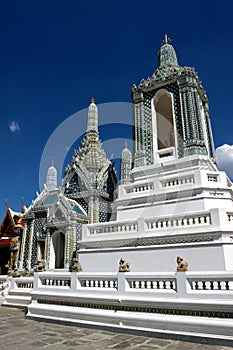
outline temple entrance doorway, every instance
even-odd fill
[[[50,253],[50,259],[49,268],[64,268],[64,260],[65,242],[65,238],[64,234],[60,231],[59,230],[54,232],[51,238]]]
[[[154,102],[154,106],[156,113],[157,136],[157,144],[158,150],[160,150],[171,147],[175,146],[173,115],[172,100],[171,94],[164,89],[161,89],[156,95]]]
[[[6,275],[8,270],[8,267],[5,266],[7,265],[10,258],[10,246],[8,245],[0,245],[0,274],[2,275]]]

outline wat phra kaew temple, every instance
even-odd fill
[[[225,172],[219,171],[216,162],[207,95],[194,68],[180,66],[174,49],[166,35],[158,54],[158,67],[151,77],[132,87],[131,95],[132,99],[134,143],[132,154],[126,145],[122,152],[121,163],[121,177],[118,183],[112,160],[108,160],[99,137],[98,124],[98,109],[93,98],[88,108],[87,125],[84,139],[66,169],[62,184],[57,184],[57,172],[53,163],[49,169],[43,191],[32,202],[28,209],[23,205],[20,213],[14,213],[9,207],[1,226],[0,256],[1,270],[2,305],[27,306],[29,318],[106,327],[129,331],[148,331],[155,334],[180,337],[187,336],[199,339],[208,338],[233,343],[233,186]]]

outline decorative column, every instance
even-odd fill
[[[201,113],[199,101],[198,97],[198,93],[196,88],[194,88],[193,91],[193,104],[197,121],[197,128],[198,136],[199,140],[204,140],[204,132],[203,127],[204,127],[201,120]]]
[[[215,154],[215,150],[213,137],[211,125],[210,119],[209,110],[208,102],[205,102],[204,105],[204,112],[206,125],[207,133],[208,144],[209,152],[209,156],[214,159],[215,159],[216,155]]]
[[[20,259],[19,264],[19,268],[22,269],[23,269],[24,254],[25,246],[26,239],[27,233],[27,222],[25,222],[22,236],[21,245]]]
[[[197,90],[195,86],[190,86],[190,80],[186,77],[184,82],[187,86],[180,86],[180,97],[182,120],[183,129],[184,151],[184,156],[195,154],[207,154],[207,150],[205,145],[204,136],[203,126],[201,120],[200,109],[198,101],[198,94]]]
[[[88,223],[92,223],[94,222],[93,213],[94,200],[93,195],[90,195],[89,199],[88,208]]]
[[[49,266],[50,254],[50,239],[51,235],[50,232],[50,228],[47,228],[46,231],[45,246],[45,256],[46,266],[46,270]]]
[[[70,262],[70,256],[71,240],[71,228],[69,225],[65,230],[65,255],[64,268],[69,268]]]
[[[34,227],[34,220],[36,219],[32,219],[30,227],[30,232],[29,247],[29,252],[28,259],[29,269],[33,268],[32,267],[31,261],[32,255],[32,245],[33,241]]]
[[[76,251],[77,242],[76,231],[76,226],[75,222],[72,222],[71,231],[71,238],[70,247],[69,258],[69,262],[71,261],[72,257],[74,251]]]
[[[93,206],[93,223],[98,223],[99,221],[99,198],[97,194],[95,198],[94,197]]]
[[[185,141],[189,140],[191,136],[191,132],[189,124],[189,119],[187,106],[186,93],[186,88],[182,88],[180,91],[180,96],[181,108],[182,116],[183,134],[183,140]]]
[[[146,146],[144,143],[144,106],[143,102],[144,98],[143,93],[134,85],[132,89],[133,110],[134,120],[134,163],[134,167],[136,167],[141,166],[146,164],[145,148]]]

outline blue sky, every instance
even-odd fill
[[[157,54],[165,32],[171,37],[180,65],[194,66],[199,74],[209,99],[211,118],[216,148],[226,144],[221,150],[222,157],[229,162],[225,165],[230,170],[229,165],[233,152],[232,148],[233,140],[231,123],[233,92],[233,40],[232,1],[197,1],[189,3],[185,1],[126,1],[53,0],[47,1],[14,0],[0,2],[0,137],[1,161],[0,190],[0,221],[6,210],[4,203],[5,197],[13,210],[19,210],[21,205],[21,197],[24,196],[26,205],[29,205],[39,189],[39,170],[41,157],[45,146],[51,134],[64,120],[76,112],[87,107],[93,95],[97,104],[113,102],[130,102],[130,91],[133,83],[138,84],[141,79],[152,75],[157,66]],[[104,130],[101,135],[102,140],[108,137]],[[123,136],[127,138],[129,132],[128,128]]]

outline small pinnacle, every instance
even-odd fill
[[[162,42],[162,44],[168,45],[169,44],[170,44],[172,40],[169,38],[167,34],[166,33]]]
[[[24,197],[22,197],[22,204],[21,213],[24,213],[25,211],[25,206]]]

